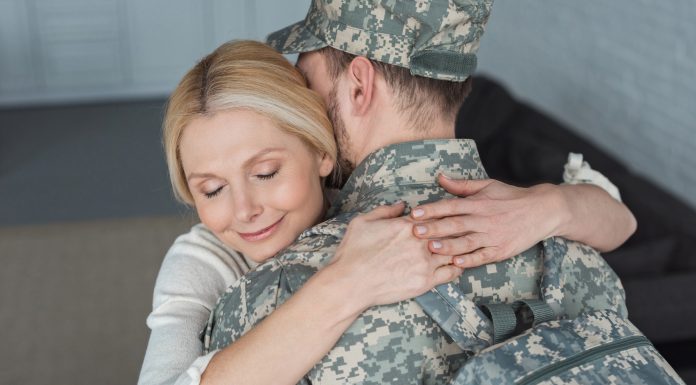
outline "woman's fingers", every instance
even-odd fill
[[[438,181],[443,188],[452,194],[464,197],[478,193],[492,183],[497,182],[493,179],[481,179],[477,180],[465,179],[453,179],[448,177],[441,173],[438,177]]]
[[[434,286],[435,286],[449,282],[455,279],[461,275],[464,269],[454,265],[445,265],[438,268],[434,271],[433,276]]]
[[[452,256],[453,255],[457,255],[468,254],[482,247],[492,246],[488,244],[488,235],[484,233],[469,233],[456,238],[433,240],[429,241],[429,248],[431,252],[439,254]]]
[[[442,218],[455,215],[470,214],[475,211],[474,210],[476,202],[461,198],[453,198],[449,199],[444,199],[416,207],[411,212],[411,218],[418,220],[426,220]]]
[[[476,211],[476,201],[459,198],[445,199],[439,201],[418,206],[411,211],[411,217],[418,220],[425,220],[445,217],[455,215],[470,214]],[[440,175],[438,178],[439,183],[449,192],[460,197],[465,197],[478,194],[483,190],[496,181],[492,179],[474,180],[456,180]]]
[[[435,268],[435,269],[442,266],[449,265],[453,263],[453,259],[452,255],[432,254],[431,259],[431,263]]]
[[[394,218],[402,215],[405,208],[405,203],[402,201],[390,205],[386,205],[380,206],[364,214],[359,215],[356,219],[361,218],[364,220],[373,220]]]
[[[499,258],[497,248],[493,247],[485,247],[468,254],[455,256],[453,260],[454,265],[464,269],[477,267],[488,263],[497,262]]]
[[[413,229],[413,234],[420,238],[438,238],[455,237],[472,232],[479,232],[488,227],[485,217],[462,215],[457,216],[453,216],[440,219],[425,223],[425,222],[414,224]]]

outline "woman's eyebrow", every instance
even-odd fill
[[[275,152],[282,152],[287,150],[279,147],[277,148],[268,148],[261,150],[245,161],[243,162],[242,167],[246,168],[255,162],[260,158],[270,153]],[[187,181],[197,178],[217,178],[218,176],[212,173],[192,173],[187,176]]]
[[[218,177],[214,174],[210,173],[192,173],[187,176],[187,181],[190,181],[191,179],[200,178],[213,178]]]
[[[267,148],[258,152],[254,155],[245,161],[243,162],[242,167],[245,168],[249,167],[249,166],[255,162],[260,158],[270,153],[275,152],[279,152],[286,151],[286,149],[284,148]]]

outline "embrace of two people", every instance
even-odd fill
[[[631,211],[600,188],[590,184],[548,185],[519,188],[488,179],[473,140],[455,139],[455,115],[470,90],[478,46],[490,12],[491,0],[369,1],[314,0],[306,19],[269,36],[268,45],[247,40],[225,43],[190,69],[172,94],[166,111],[163,139],[173,189],[178,198],[196,209],[201,222],[175,241],[164,260],[155,286],[154,308],[147,320],[151,333],[139,384],[447,383],[471,356],[463,347],[467,331],[461,326],[483,322],[471,303],[507,303],[539,297],[539,281],[544,269],[544,240],[555,237],[589,269],[614,274],[592,248],[603,251],[619,247],[636,229]],[[594,302],[621,307],[623,293],[610,287],[600,297],[578,299],[578,306]],[[296,67],[280,53],[300,53]]]

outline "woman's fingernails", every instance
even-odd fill
[[[432,247],[435,249],[441,249],[442,247],[442,243],[439,241],[432,241]]]
[[[414,218],[418,218],[423,216],[424,214],[424,210],[422,209],[415,209],[414,211],[413,209],[412,215]]]
[[[455,257],[454,260],[454,264],[456,265],[460,265],[464,263],[464,258],[462,257]]]
[[[421,235],[425,234],[427,230],[425,226],[421,226],[419,225],[414,229],[416,229],[416,233],[419,235]]]

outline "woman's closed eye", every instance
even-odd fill
[[[221,191],[224,186],[221,186],[210,192],[205,193],[203,194],[207,197],[206,198],[210,199],[218,195]]]
[[[262,180],[268,180],[272,178],[277,175],[278,171],[279,170],[277,170],[270,173],[264,174],[257,174],[256,177]]]

